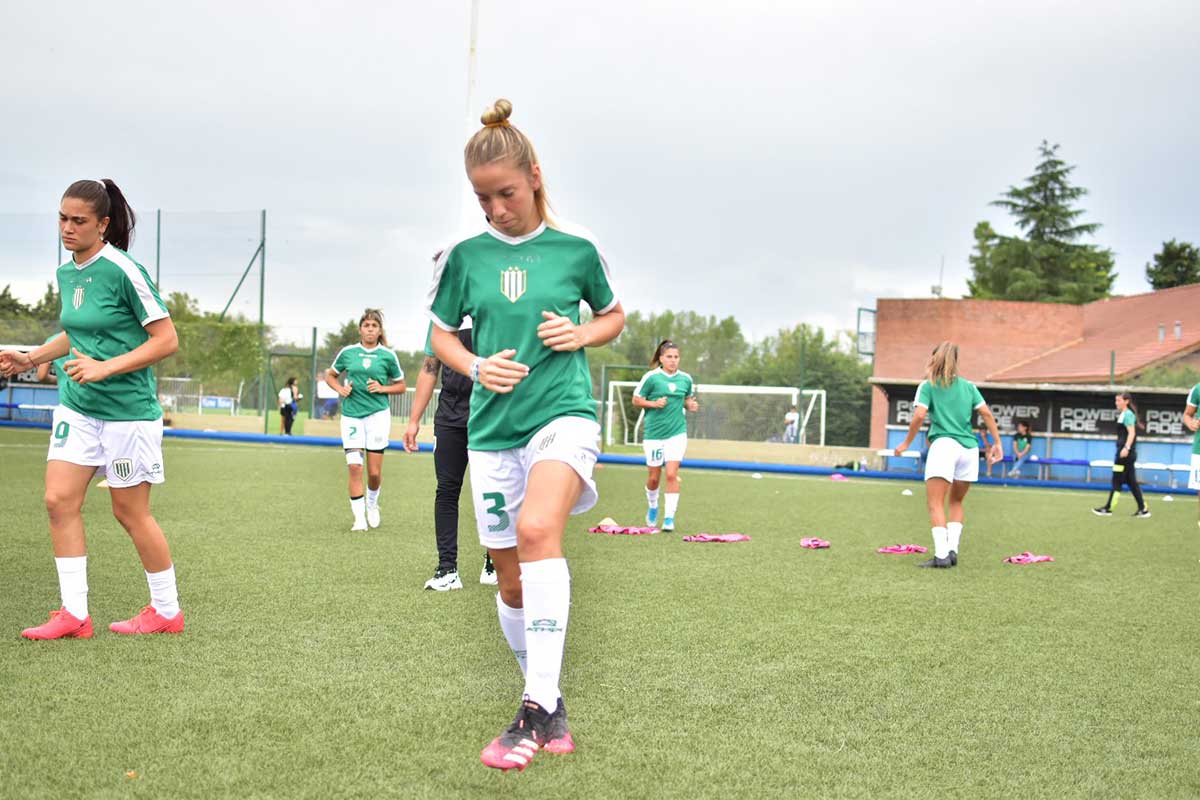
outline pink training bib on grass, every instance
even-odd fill
[[[715,535],[703,533],[684,537],[681,541],[688,542],[737,542],[750,541],[750,537],[746,535],[733,533]]]
[[[602,525],[588,529],[590,533],[595,533],[634,535],[642,535],[659,533],[659,529],[652,527],[631,527],[612,525]]]
[[[878,548],[877,552],[883,554],[924,554],[929,550],[926,547],[914,544],[899,544]]]
[[[1052,562],[1056,559],[1048,555],[1036,555],[1028,551],[1023,552],[1023,553],[1003,559],[1003,563],[1022,564],[1030,564],[1048,562]]]
[[[832,545],[829,541],[815,537],[806,537],[801,540],[801,548],[817,549],[828,548]]]

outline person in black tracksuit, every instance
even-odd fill
[[[1110,516],[1119,498],[1119,492],[1123,483],[1128,485],[1139,507],[1133,516],[1139,518],[1149,518],[1151,514],[1144,500],[1136,474],[1136,440],[1137,428],[1141,426],[1137,418],[1137,410],[1130,392],[1124,392],[1116,396],[1115,403],[1118,412],[1116,442],[1117,451],[1115,455],[1112,479],[1112,487],[1107,501],[1103,506],[1093,509],[1093,513],[1102,516]]]
[[[437,481],[434,509],[438,564],[433,577],[425,585],[426,589],[444,591],[463,588],[457,569],[457,543],[460,493],[468,463],[467,426],[470,400],[473,384],[470,379],[443,365],[434,355],[427,335],[425,357],[417,383],[411,415],[403,439],[406,451],[416,452],[420,420],[427,407],[440,372],[442,388],[434,419],[434,462]],[[479,583],[495,585],[496,572],[487,554]],[[459,339],[468,350],[472,349],[471,329],[467,327],[458,331]]]

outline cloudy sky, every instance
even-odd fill
[[[1095,241],[1116,250],[1119,293],[1145,292],[1144,265],[1167,238],[1200,242],[1200,161],[1197,157],[1200,4],[1190,0],[815,2],[706,2],[481,0],[476,112],[497,95],[514,101],[513,122],[534,139],[559,214],[592,229],[606,251],[627,310],[689,309],[737,319],[754,339],[803,321],[841,330],[855,326],[855,308],[879,297],[927,296],[944,256],[946,295],[965,293],[973,225],[984,218],[1008,233],[1006,217],[987,203],[1031,172],[1041,139],[1059,142],[1079,184],[1090,189],[1087,220],[1104,224]],[[185,290],[219,311],[257,244],[258,209],[267,208],[266,320],[287,330],[332,326],[372,304],[386,309],[394,346],[409,350],[424,341],[420,308],[431,274],[429,255],[463,224],[469,2],[108,2],[92,4],[10,3],[0,34],[0,104],[6,120],[0,154],[0,281],[32,300],[56,265],[55,212],[63,188],[79,177],[114,177],[143,217],[135,254],[154,274],[154,210],[163,209],[161,280],[164,291]],[[255,277],[234,308],[257,316]]]

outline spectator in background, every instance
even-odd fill
[[[978,420],[977,438],[980,443],[980,452],[984,454],[989,453],[993,445],[999,447],[1001,444],[998,438],[993,442],[989,441],[988,430],[982,419]],[[988,478],[992,477],[992,460],[985,458],[986,470],[985,474]]]
[[[794,406],[785,414],[784,420],[785,424],[784,439],[785,443],[793,444],[798,442],[799,436],[799,424],[800,416],[798,411],[798,407]]]
[[[298,410],[298,402],[303,396],[299,391],[297,378],[293,376],[288,378],[285,387],[278,393],[279,410],[281,426],[280,434],[292,435],[292,429]]]
[[[339,398],[338,393],[325,382],[323,373],[318,375],[316,386],[317,398],[319,402],[317,406],[317,412],[320,418],[325,419],[331,419],[336,415]]]
[[[1021,467],[1026,461],[1031,453],[1032,443],[1029,423],[1020,419],[1017,423],[1017,432],[1013,439],[1012,445],[1013,449],[1013,466],[1008,473],[1009,477],[1019,477]]]

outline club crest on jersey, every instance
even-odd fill
[[[121,480],[126,480],[132,475],[133,469],[133,463],[131,459],[127,458],[121,458],[113,461],[110,468],[113,474]]]
[[[673,382],[669,382],[668,385],[669,392],[674,393],[676,390],[676,384]]]
[[[525,293],[527,282],[527,271],[514,266],[501,271],[501,291],[505,297],[514,303]]]
[[[81,306],[84,299],[84,287],[78,285],[74,290],[72,301],[73,309],[78,310]]]
[[[364,369],[369,369],[371,365],[372,361],[372,357],[368,356],[364,356],[362,359],[362,365]]]

